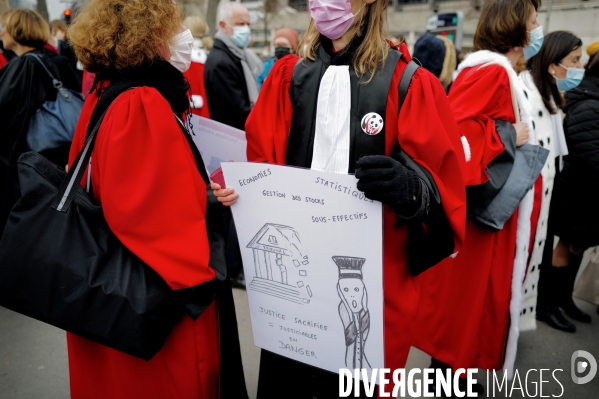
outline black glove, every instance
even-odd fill
[[[410,218],[417,215],[422,207],[422,200],[421,183],[416,173],[404,167],[401,163],[390,157],[379,155],[373,155],[360,158],[357,163],[358,167],[355,172],[355,176],[359,179],[357,186],[359,190],[364,192],[367,198],[381,202],[390,205],[396,214],[405,218]]]

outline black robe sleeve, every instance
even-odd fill
[[[35,112],[43,102],[46,96],[46,88],[42,81],[42,76],[39,72],[34,60],[25,58],[21,56],[12,60],[0,70],[0,236],[11,209],[20,196],[16,162],[21,154],[27,150],[25,136],[28,129],[30,120]]]

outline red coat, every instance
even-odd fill
[[[82,93],[85,99],[88,96],[93,86],[96,74],[83,70],[82,89]]]
[[[439,360],[455,368],[469,368],[498,369],[502,368],[509,324],[509,309],[513,268],[516,245],[517,210],[500,231],[494,232],[468,219],[466,227],[466,237],[464,245],[455,259],[448,259],[419,277],[423,293],[422,305],[418,315],[414,345]],[[466,165],[466,185],[471,186],[483,184],[488,180],[486,169],[490,162],[504,151],[504,146],[495,129],[495,118],[515,123],[509,79],[505,69],[498,65],[490,65],[483,68],[476,67],[464,69],[453,84],[449,96],[452,110],[461,130],[466,137],[470,146],[472,158]]]
[[[419,69],[414,77],[405,102],[398,116],[398,84],[406,64],[403,57],[397,65],[388,93],[385,124],[387,128],[386,135],[386,155],[390,154],[398,141],[409,156],[432,174],[441,194],[443,208],[453,230],[456,249],[460,247],[464,236],[465,204],[465,194],[463,177],[464,155],[457,126],[454,121],[444,90],[438,80],[424,69]],[[384,311],[385,363],[387,368],[401,368],[405,366],[413,335],[413,323],[419,303],[419,290],[407,267],[407,226],[398,223],[397,218],[389,206],[385,205],[384,214]],[[247,121],[246,128],[248,160],[284,165],[293,109],[290,94],[290,84],[294,67],[299,58],[288,56],[276,62],[261,91],[260,96]]]
[[[204,50],[196,49],[192,54],[192,61],[188,70],[184,74],[190,85],[189,93],[192,98],[192,104],[191,111],[193,114],[207,118],[211,118],[210,117],[204,80],[204,64],[206,57]]]
[[[122,243],[162,276],[172,289],[191,287],[213,279],[215,274],[208,264],[210,255],[205,220],[207,201],[205,183],[197,172],[195,160],[166,100],[153,88],[141,87],[125,91],[109,108],[99,132],[92,156],[92,182],[95,198],[101,203],[108,225]],[[219,360],[218,323],[215,302],[195,322],[186,316],[175,327],[162,350],[148,362],[122,353],[71,334],[67,334],[70,373],[71,395],[72,399],[167,399],[214,399],[218,398]],[[91,113],[98,99],[93,93],[86,100],[75,136],[70,156],[71,164],[83,145]]]

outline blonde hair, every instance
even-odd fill
[[[386,39],[387,35],[387,13],[388,1],[378,0],[371,4],[366,4],[349,31],[352,35],[352,41],[356,37],[363,34],[364,39],[356,51],[353,58],[353,66],[358,77],[370,73],[369,83],[378,67],[386,62],[389,52],[390,45]],[[322,35],[318,32],[312,18],[308,29],[304,35],[298,47],[300,56],[304,56],[311,60],[315,60],[318,49],[321,45]],[[362,29],[366,24],[366,32]]]
[[[205,19],[199,16],[188,16],[183,20],[183,25],[190,30],[193,37],[201,40],[203,45],[205,49],[209,51],[213,46],[213,39],[208,35],[209,31],[209,27]]]
[[[457,64],[455,47],[452,41],[446,37],[440,35],[436,37],[444,42],[445,48],[445,55],[443,63],[443,67],[439,79],[446,90],[448,86],[452,83],[453,77],[453,73],[456,68],[456,64]]]
[[[25,9],[12,9],[2,14],[1,20],[7,32],[15,42],[21,45],[38,49],[42,49],[50,37],[50,29],[48,25],[41,15],[36,11]]]
[[[54,20],[50,22],[50,24],[52,31],[60,31],[64,32],[66,40],[68,37],[68,26],[64,21],[60,20]]]
[[[87,71],[99,74],[113,70],[122,71],[151,61],[157,58],[163,49],[168,48],[170,41],[179,31],[182,18],[178,5],[173,0],[90,0],[78,12],[69,30],[69,37],[77,57]]]

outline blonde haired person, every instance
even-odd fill
[[[90,0],[81,9],[71,26],[70,37],[76,53],[85,69],[96,74],[95,90],[86,100],[73,143],[70,159],[71,163],[84,145],[88,129],[94,126],[106,110],[93,149],[91,167],[91,185],[96,201],[101,204],[106,222],[114,234],[128,249],[162,277],[186,305],[186,313],[174,328],[161,350],[149,361],[130,356],[73,334],[67,334],[72,399],[163,399],[167,398],[188,399],[247,398],[241,367],[238,339],[230,286],[226,280],[221,215],[224,210],[215,200],[207,186],[200,155],[190,142],[189,134],[179,121],[189,108],[188,87],[182,73],[189,67],[193,37],[181,24],[181,15],[178,5],[171,0]],[[105,323],[110,326],[110,309]]]
[[[68,39],[68,26],[64,21],[60,20],[54,20],[50,22],[51,32],[51,36],[55,37],[56,39],[61,40],[63,41]]]
[[[456,68],[457,59],[456,50],[454,44],[451,40],[444,36],[440,35],[436,37],[443,41],[445,48],[445,55],[443,61],[443,65],[441,73],[439,77],[442,84],[446,91],[449,91],[449,87],[453,80],[453,74]]]
[[[452,116],[447,98],[439,81],[422,67],[416,70],[401,108],[398,86],[411,58],[405,45],[397,49],[387,39],[387,0],[309,0],[311,22],[300,49],[306,49],[303,60],[296,56],[287,56],[275,62],[246,125],[248,160],[315,169],[343,174],[352,173],[359,179],[357,186],[367,198],[384,203],[384,241],[383,245],[385,368],[397,369],[405,366],[412,339],[412,325],[419,303],[417,281],[414,277],[459,249],[464,235],[465,209],[465,193],[462,173],[465,159],[457,126]],[[264,399],[280,397],[283,391],[285,399],[337,398],[339,394],[339,379],[337,375],[262,350],[257,398]],[[345,325],[347,349],[356,348],[357,336],[368,335],[369,323]],[[224,204],[233,204],[239,195],[231,189],[222,189],[214,183],[215,193]],[[411,169],[400,162],[402,152],[414,161]],[[362,123],[367,114],[384,124]],[[314,320],[330,326],[334,321],[321,319],[315,311]],[[426,182],[418,176],[421,172],[431,177]]]
[[[213,43],[212,38],[208,36],[209,28],[205,20],[199,16],[188,16],[183,22],[184,26],[189,29],[193,37],[193,49],[191,55],[191,64],[188,70],[184,74],[190,85],[191,105],[191,111],[193,114],[207,118],[210,118],[209,110],[204,79],[204,65],[206,61],[209,49],[212,48]]]
[[[209,27],[205,19],[200,16],[189,16],[184,19],[183,25],[189,29],[194,38],[194,48],[200,48],[204,49],[209,52],[213,46],[213,38],[209,34],[210,32]]]
[[[0,70],[0,115],[2,115],[2,127],[0,131],[0,237],[10,210],[21,195],[17,175],[17,160],[22,153],[29,150],[26,142],[28,129],[33,116],[45,101],[55,101],[57,92],[53,85],[52,80],[43,67],[33,55],[38,56],[44,66],[53,72],[56,78],[60,79],[65,87],[76,91],[80,89],[77,80],[64,57],[50,56],[42,49],[48,40],[50,29],[38,12],[24,9],[14,9],[3,13],[0,19],[3,28],[0,33],[5,49],[12,51],[18,56]],[[66,165],[69,145],[44,151],[43,155],[58,165]]]

